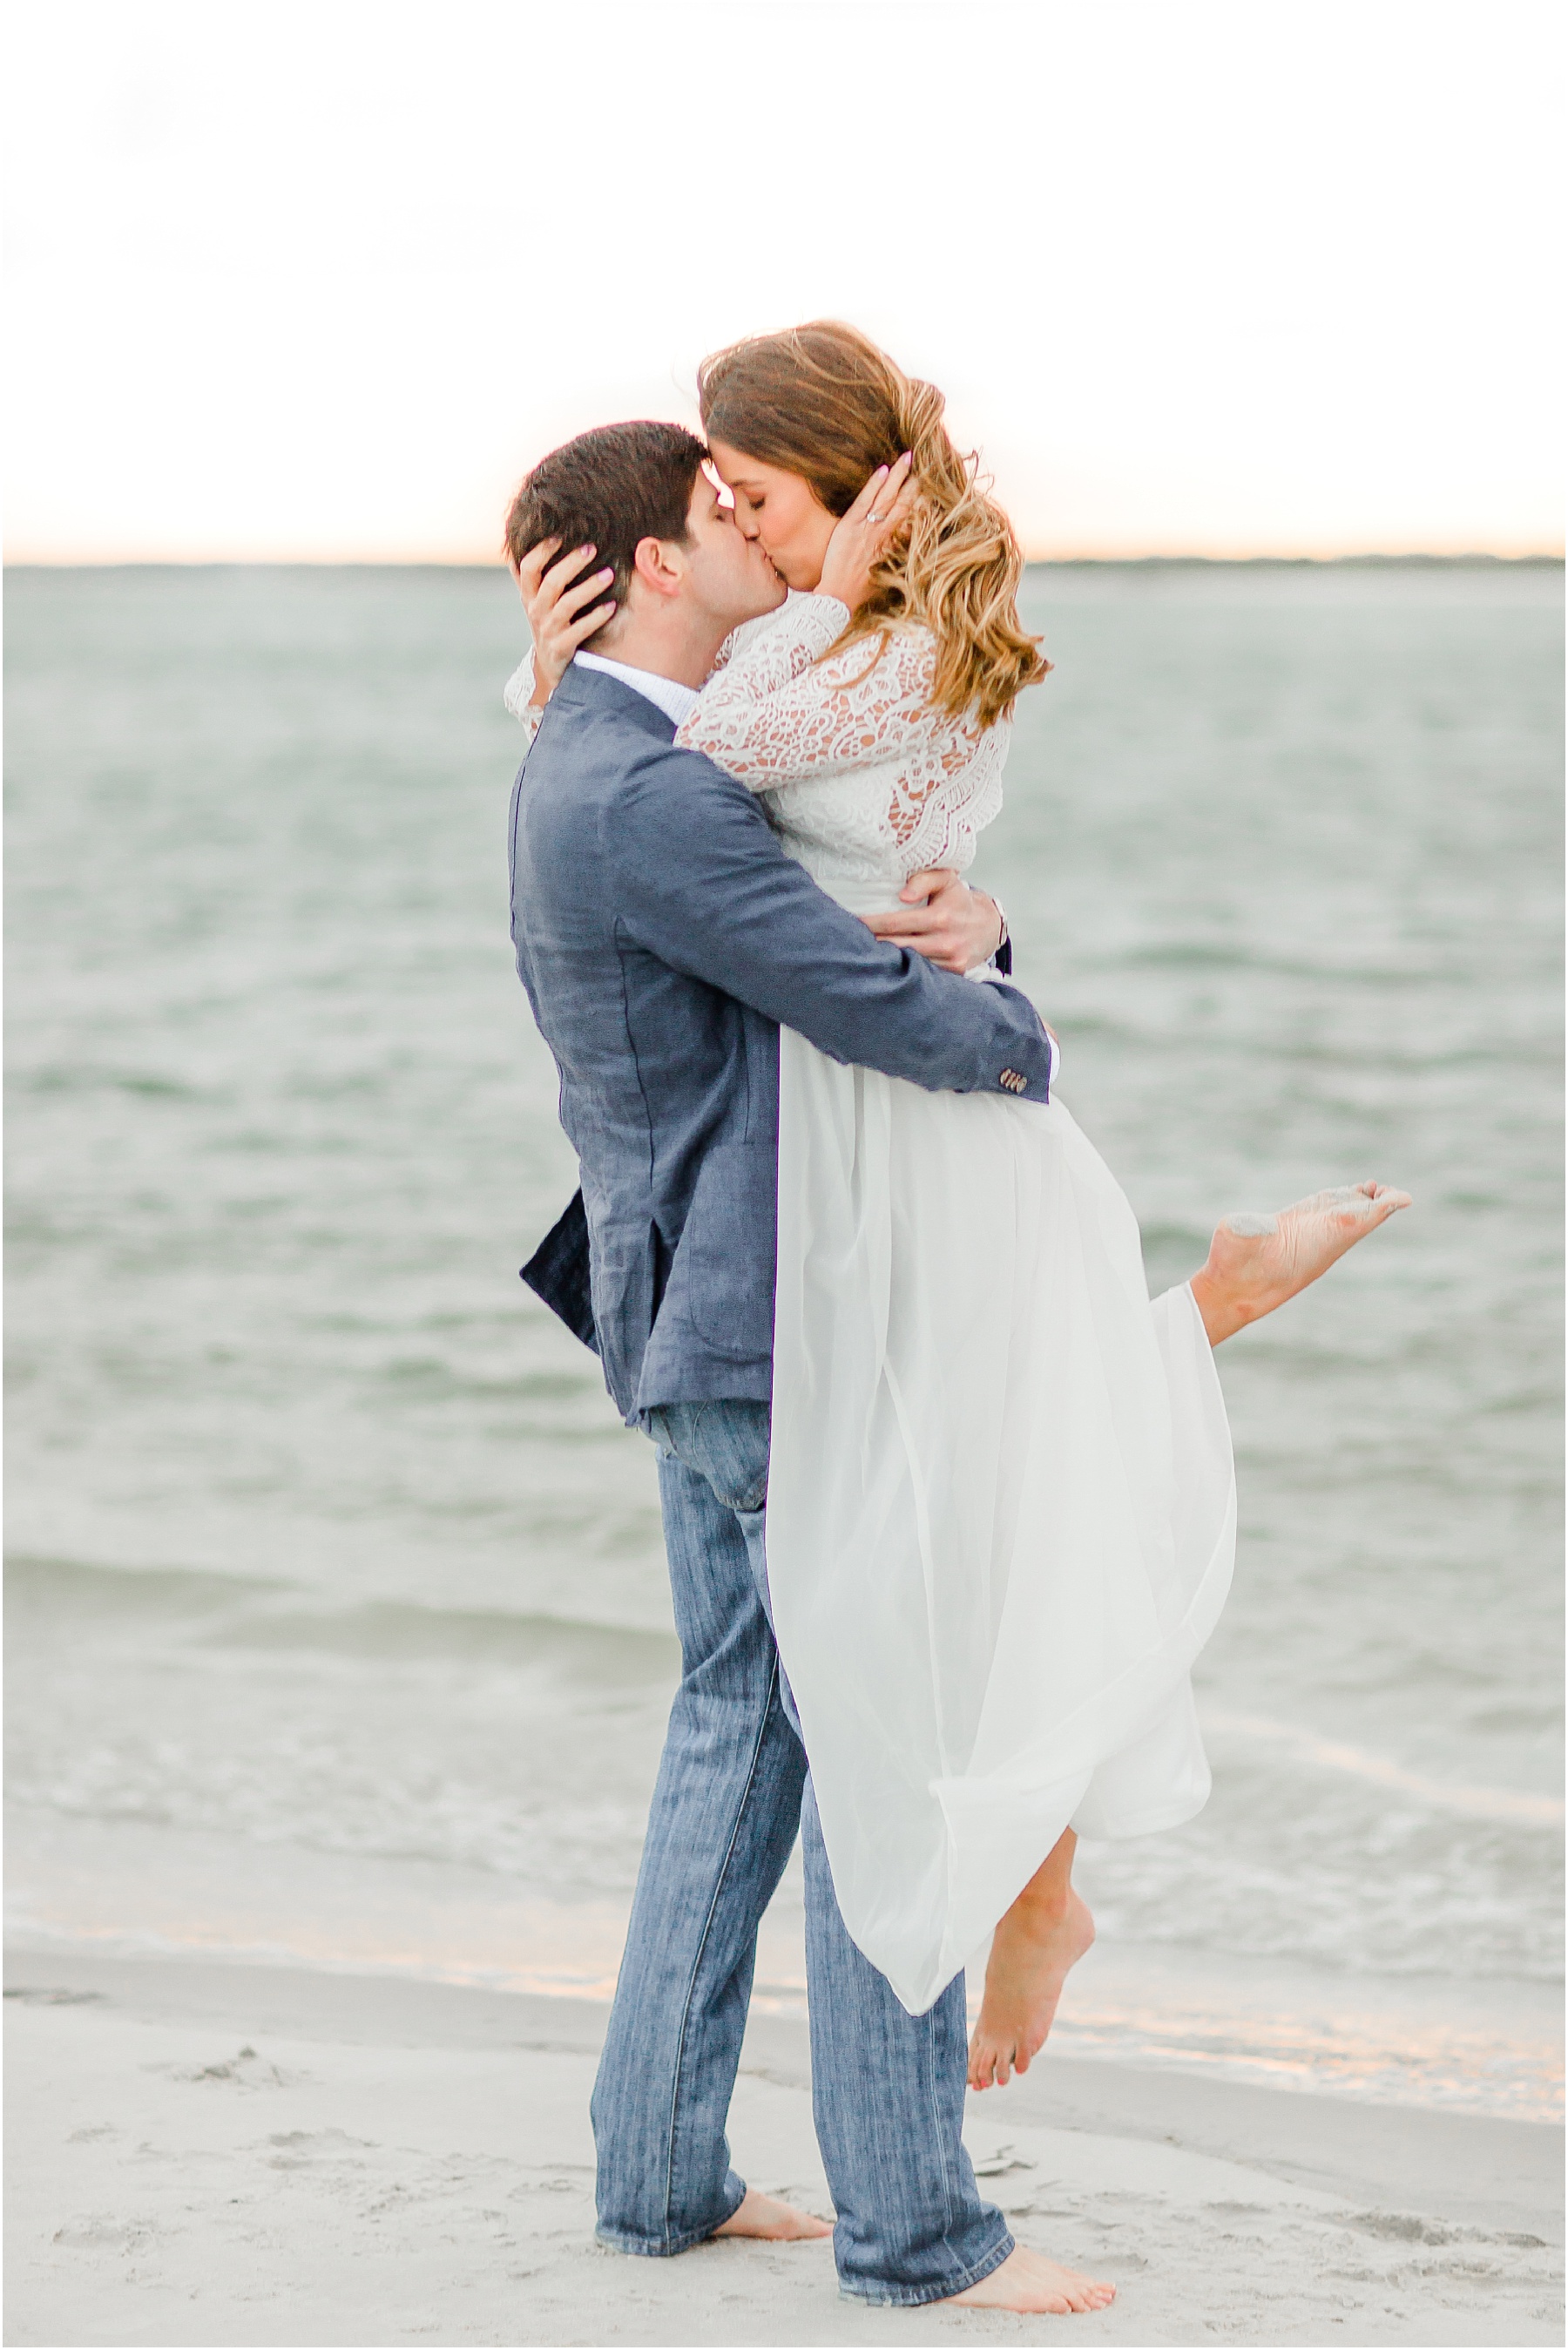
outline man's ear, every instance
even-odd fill
[[[639,540],[635,549],[633,562],[635,575],[651,592],[664,598],[679,594],[686,569],[680,559],[680,549],[674,545],[649,536]]]

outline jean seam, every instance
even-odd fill
[[[1002,2238],[986,2254],[958,2271],[955,2276],[924,2290],[918,2288],[867,2293],[841,2279],[841,2292],[869,2305],[919,2306],[952,2297],[990,2274],[1008,2257],[1016,2245],[1003,2220]],[[958,2215],[958,2200],[937,2084],[937,2029],[934,2010],[928,2012],[924,2042],[929,2106],[940,2164],[947,2228],[950,2233]]]
[[[742,1820],[754,1783],[778,1677],[778,1661],[775,1654],[758,1724],[748,1774],[739,1800],[722,1866],[719,1872],[683,2002],[672,2093],[668,2146],[665,2212],[665,2228],[668,2238],[673,2191],[673,2169],[680,2087],[691,2010],[720,1896],[732,1862]],[[688,2241],[696,2242],[713,2230],[710,2229]],[[714,2222],[714,2227],[724,2224],[722,2220]]]
[[[937,2078],[937,2036],[936,2010],[928,2010],[925,2041],[929,2107],[941,2169],[942,2189],[946,2209],[946,2227],[950,2230],[954,2223],[957,2204]]]

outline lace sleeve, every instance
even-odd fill
[[[805,595],[792,598],[771,628],[734,651],[726,668],[712,678],[678,731],[677,742],[704,753],[755,791],[774,791],[792,783],[898,761],[905,769],[905,786],[917,799],[971,763],[978,745],[976,729],[930,706],[934,649],[924,630],[892,629],[880,647],[877,637],[857,640],[836,652],[826,651],[844,627],[845,607],[832,598]]]
[[[534,658],[531,647],[504,688],[504,703],[509,712],[524,727],[531,743],[537,731],[544,712],[531,702],[534,681]]]

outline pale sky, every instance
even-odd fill
[[[617,5],[378,0],[14,0],[7,13],[7,554],[10,560],[490,558],[514,482],[546,448],[584,426],[637,413],[694,420],[695,363],[724,340],[823,314],[850,317],[949,393],[955,432],[981,452],[1033,555],[1561,550],[1564,400],[1559,169],[1563,10],[1552,0],[1042,0],[1024,5],[831,0]]]

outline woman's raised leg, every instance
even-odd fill
[[[1068,1971],[1094,1942],[1094,1925],[1090,1911],[1072,1886],[1071,1874],[1077,1837],[1069,1827],[997,1926],[988,1960],[981,2015],[970,2040],[968,2079],[972,2089],[1006,2085],[1013,2072],[1023,2073],[1047,2038]]]
[[[969,2081],[973,2089],[1005,2085],[1014,2072],[1023,2073],[1049,2034],[1067,1973],[1094,1941],[1093,1917],[1070,1883],[1076,1837],[1069,1828],[996,1927],[987,1968],[981,2015],[970,2040]],[[1324,1274],[1347,1250],[1410,1201],[1409,1195],[1369,1180],[1360,1186],[1324,1191],[1273,1214],[1237,1214],[1217,1228],[1206,1263],[1189,1285],[1211,1347],[1272,1311]]]

